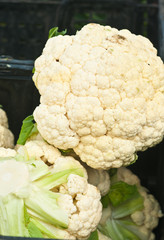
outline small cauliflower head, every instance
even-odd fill
[[[14,146],[14,136],[10,130],[9,129],[7,116],[5,111],[1,108],[0,109],[0,147],[11,148],[15,147]]]
[[[133,34],[126,29],[118,30],[109,26],[102,26],[98,24],[87,24],[75,35],[67,36],[69,35],[53,37],[48,40],[44,48],[41,56],[36,59],[35,64],[35,72],[33,76],[33,80],[41,95],[40,104],[34,111],[34,116],[39,131],[44,139],[49,143],[60,149],[66,149],[73,148],[77,155],[92,168],[103,169],[116,168],[130,164],[135,158],[135,152],[144,150],[155,145],[163,139],[164,131],[164,66],[162,60],[157,55],[157,51],[149,40],[142,36]]]
[[[1,171],[0,178],[2,183],[0,188],[1,204],[15,204],[14,207],[10,207],[14,212],[11,216],[7,216],[5,211],[2,211],[2,218],[0,224],[0,232],[2,235],[27,236],[31,236],[29,225],[25,226],[24,222],[25,222],[24,208],[25,206],[29,217],[29,221],[35,224],[35,230],[36,230],[42,233],[43,237],[57,239],[86,239],[90,236],[91,232],[95,231],[101,218],[102,212],[101,196],[99,190],[94,186],[88,183],[86,170],[80,163],[80,162],[69,156],[61,156],[60,152],[53,147],[49,149],[46,142],[37,140],[30,140],[23,146],[18,145],[15,149],[0,148],[0,159]],[[14,220],[16,225],[20,227],[20,229],[12,234],[10,231],[10,224],[14,222]],[[8,222],[9,227],[5,228],[4,221]],[[21,218],[21,224],[16,223]],[[11,201],[5,200],[10,197]]]
[[[162,212],[161,211],[160,206],[158,202],[152,194],[148,194],[146,190],[141,188],[140,191],[141,196],[143,196],[144,200],[144,209],[141,211],[137,211],[131,215],[131,217],[134,223],[136,223],[139,227],[140,225],[140,231],[147,234],[151,240],[155,239],[155,235],[152,232],[153,229],[157,227],[159,220],[159,218],[163,216]]]
[[[100,193],[96,187],[90,184],[88,184],[87,179],[81,177],[77,175],[72,174],[68,176],[68,181],[65,185],[65,193],[63,197],[63,201],[60,201],[60,207],[66,211],[67,211],[69,218],[69,225],[67,230],[71,235],[76,236],[77,239],[80,239],[89,237],[90,233],[94,231],[96,229],[99,222],[101,218],[102,210],[102,206],[100,201],[101,197]],[[63,193],[63,188],[61,188],[59,192]]]
[[[101,218],[102,211],[101,196],[100,192],[97,187],[92,185],[88,183],[88,177],[86,169],[82,166],[78,160],[76,160],[71,156],[62,156],[59,150],[45,142],[44,140],[31,140],[26,142],[24,146],[17,146],[17,152],[22,155],[26,155],[28,159],[34,159],[35,162],[41,160],[49,165],[51,171],[54,176],[62,176],[57,182],[55,187],[47,182],[41,181],[40,185],[60,194],[58,201],[59,207],[67,213],[68,217],[68,228],[63,232],[62,239],[87,239],[90,234],[96,229],[99,222]]]
[[[74,166],[75,162],[78,167],[83,169],[83,177],[74,173],[69,175],[66,183],[61,184],[59,188],[59,193],[63,194],[59,201],[59,205],[62,209],[66,211],[69,217],[69,223],[68,227],[67,232],[78,239],[85,239],[89,237],[90,233],[96,229],[99,222],[101,218],[102,212],[101,196],[100,192],[97,187],[93,186],[94,185],[89,184],[87,179],[88,177],[87,173],[84,167],[76,160],[72,157],[64,157],[62,156],[58,158],[53,166],[53,172],[57,173],[64,169],[70,168],[70,165]]]
[[[111,186],[109,192],[102,198],[103,210],[101,219],[98,226],[98,230],[102,233],[109,237],[113,240],[118,239],[118,235],[122,237],[119,239],[133,239],[154,240],[155,236],[153,230],[158,224],[159,218],[163,216],[158,202],[153,195],[148,192],[148,190],[141,185],[139,178],[128,169],[124,167],[120,167],[122,168],[117,169],[116,173],[111,176]]]
[[[125,182],[129,184],[136,184],[138,188],[139,192],[143,198],[144,202],[144,207],[141,211],[137,211],[130,215],[134,223],[138,226],[140,226],[140,231],[147,235],[148,237],[148,239],[152,240],[156,238],[152,232],[153,229],[157,227],[159,220],[159,218],[163,216],[160,206],[158,202],[153,195],[149,193],[147,189],[142,186],[141,186],[139,178],[133,173],[128,169],[124,167],[118,169],[117,174],[118,180],[124,181]]]

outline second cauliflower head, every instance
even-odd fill
[[[123,240],[127,239],[138,240],[155,240],[155,236],[153,230],[157,227],[159,220],[163,215],[159,204],[156,198],[146,188],[141,185],[140,180],[132,171],[124,167],[120,167],[110,179],[111,181],[111,187],[107,195],[102,198],[103,208],[102,218],[101,219],[98,227],[99,231],[109,237],[113,240]]]
[[[88,24],[74,35],[68,36],[69,35],[53,37],[48,40],[44,48],[41,56],[36,59],[35,64],[35,72],[33,76],[33,80],[41,95],[40,104],[34,111],[34,117],[39,131],[43,138],[49,143],[60,149],[66,149],[73,148],[79,158],[93,168],[102,169],[116,168],[127,165],[134,161],[136,151],[142,151],[157,144],[163,139],[164,131],[164,66],[162,60],[157,56],[157,52],[150,41],[146,38],[142,36],[133,34],[127,30],[118,30],[109,26],[104,26],[97,24]]]
[[[0,213],[1,217],[0,226],[0,234],[9,236],[34,237],[41,237],[57,239],[87,239],[96,228],[101,218],[102,212],[101,196],[99,190],[94,186],[88,183],[86,170],[79,162],[72,157],[62,156],[59,151],[52,146],[49,148],[48,144],[41,140],[33,140],[28,142],[23,146],[17,145],[15,149],[0,148],[0,178],[1,182],[0,189]],[[33,230],[31,233],[31,224],[34,224]],[[24,208],[26,209],[28,215],[27,219]]]
[[[60,174],[62,171],[65,172],[66,177],[61,175],[62,183],[57,179],[58,183],[57,187],[53,188],[50,185],[49,188],[52,188],[52,191],[57,192],[61,194],[59,205],[63,210],[67,213],[69,221],[68,228],[65,230],[71,235],[69,236],[65,235],[62,239],[87,239],[91,232],[95,230],[100,220],[102,212],[102,205],[100,201],[101,197],[99,189],[92,184],[93,183],[89,184],[87,171],[85,169],[77,160],[70,156],[62,156],[59,150],[50,145],[42,140],[28,140],[24,146],[18,145],[16,150],[21,154],[25,152],[29,158],[36,159],[34,161],[41,160],[47,164],[54,174]],[[45,183],[44,178],[42,183]],[[69,173],[70,170],[73,173]],[[65,181],[62,180],[65,179]]]

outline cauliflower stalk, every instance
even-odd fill
[[[100,220],[102,211],[102,205],[100,200],[101,196],[98,190],[95,186],[88,184],[86,171],[81,164],[72,157],[63,157],[57,149],[48,148],[48,143],[36,140],[27,142],[25,146],[17,146],[16,150],[0,148],[0,231],[0,235],[15,236],[69,239],[81,239],[87,238],[96,228]],[[44,162],[47,157],[51,162],[54,155],[53,165],[49,166]],[[44,150],[47,146],[47,151]],[[43,150],[41,153],[41,147]]]
[[[149,40],[142,36],[133,34],[126,29],[118,30],[109,26],[102,26],[98,24],[88,24],[74,35],[57,36],[49,38],[44,48],[41,56],[36,59],[35,64],[35,72],[33,76],[33,80],[41,96],[40,101],[40,105],[35,109],[33,114],[39,131],[42,137],[49,143],[60,149],[65,149],[73,148],[77,155],[90,166],[94,168],[103,169],[116,168],[127,165],[134,161],[136,152],[145,150],[160,142],[163,138],[164,132],[164,66],[162,60],[157,55],[157,51]]]
[[[159,204],[153,195],[149,194],[147,190],[143,187],[141,185],[138,177],[126,168],[123,167],[118,169],[116,173],[111,178],[111,186],[109,192],[102,199],[103,206],[103,210],[102,217],[98,226],[98,229],[100,232],[113,240],[122,240],[126,239],[133,240],[151,240],[156,239],[152,231],[158,224],[158,220],[162,215],[161,210]]]
[[[1,104],[0,106],[0,147],[11,148],[15,147],[14,146],[14,137],[12,133],[9,129],[7,116],[5,111],[3,110]]]

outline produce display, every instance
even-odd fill
[[[4,140],[0,147],[0,235],[7,236],[18,236],[39,238],[87,240],[155,240],[154,230],[163,214],[157,199],[143,186],[138,176],[128,169],[129,164],[135,164],[138,151],[144,151],[162,141],[164,134],[164,66],[156,50],[148,39],[142,36],[136,35],[125,29],[121,30],[93,23],[86,25],[74,35],[70,36],[66,34],[66,30],[58,33],[58,28],[50,29],[49,38],[44,48],[41,56],[36,59],[33,71],[33,81],[40,94],[40,103],[31,115],[24,119],[16,145],[13,145],[13,137],[11,133],[11,144]],[[7,119],[4,111],[0,108],[0,124],[8,130]]]

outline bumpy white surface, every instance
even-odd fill
[[[107,26],[103,26],[96,24],[88,24],[81,29],[76,35],[70,36],[59,36],[48,39],[42,54],[35,62],[35,72],[33,80],[41,95],[41,104],[34,110],[34,118],[37,123],[38,129],[44,139],[56,147],[63,149],[73,148],[77,155],[92,168],[106,169],[113,167],[117,168],[128,164],[134,160],[136,151],[144,150],[155,145],[163,139],[164,131],[164,66],[162,60],[157,56],[157,52],[149,40],[141,36],[137,36],[126,30],[119,30]]]
[[[24,146],[26,149],[28,153],[29,157],[33,157],[37,159],[39,159],[39,158],[45,162],[46,163],[54,164],[55,162],[61,155],[60,151],[54,147],[50,145],[43,140],[29,140],[31,141],[27,141]]]
[[[81,177],[77,175],[71,174],[68,178],[68,182],[65,189],[67,191],[67,195],[65,191],[65,193],[63,197],[63,201],[59,202],[60,207],[67,211],[69,218],[69,225],[67,231],[78,239],[81,239],[89,237],[90,233],[94,231],[96,228],[101,218],[102,212],[102,205],[100,201],[101,197],[100,193],[96,187],[90,184],[88,184],[86,179]]]
[[[14,137],[12,133],[8,128],[8,121],[7,116],[4,110],[0,108],[0,147],[11,148],[15,147],[14,146]]]
[[[14,157],[15,156],[17,152],[13,149],[8,148],[0,147],[0,157]]]

